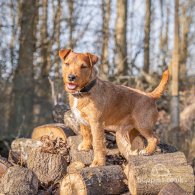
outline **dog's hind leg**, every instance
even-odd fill
[[[155,151],[157,144],[158,141],[156,137],[153,133],[152,130],[142,129],[139,128],[138,131],[139,131],[141,135],[145,137],[147,141],[147,147],[145,149],[141,150],[140,150],[139,154],[144,155],[151,155]]]
[[[78,149],[78,150],[82,151],[80,150],[89,151],[92,147],[92,139],[91,130],[89,126],[86,126],[82,124],[80,124],[80,128],[81,134],[83,139],[81,143],[79,144]]]

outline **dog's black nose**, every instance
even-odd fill
[[[76,76],[72,74],[68,75],[68,80],[70,81],[74,81],[76,78]]]

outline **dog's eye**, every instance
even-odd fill
[[[85,64],[82,64],[81,67],[82,68],[86,68],[89,67]]]
[[[64,63],[64,65],[68,67],[70,65],[68,63]]]

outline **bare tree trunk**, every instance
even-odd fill
[[[108,62],[108,51],[109,35],[109,28],[110,12],[110,0],[102,0],[102,6],[103,22],[102,28],[103,34],[103,38],[102,49],[101,66],[101,76],[106,79],[108,76],[109,65]]]
[[[116,51],[116,55],[115,62],[117,70],[117,75],[124,75],[128,73],[127,56],[126,36],[126,32],[127,16],[127,0],[117,0],[117,16],[115,26],[115,37]]]
[[[164,65],[166,65],[166,61],[165,61],[168,56],[169,50],[168,46],[169,38],[169,29],[170,13],[170,4],[168,0],[166,3],[166,23],[165,30],[164,45],[164,52],[163,59]]]
[[[190,29],[191,21],[192,21],[192,17],[191,13],[189,14],[186,12],[190,11],[191,7],[190,3],[187,3],[190,1],[186,1],[188,2],[183,4],[182,9],[181,28],[181,32],[182,30],[181,37],[181,42],[180,59],[180,71],[179,69],[180,77],[180,81],[185,85],[187,74],[186,65],[188,54],[188,37]]]
[[[55,39],[57,46],[57,51],[61,50],[60,49],[60,35],[61,25],[60,27],[61,19],[61,13],[62,15],[61,6],[61,0],[58,0],[58,2],[56,14],[56,26],[55,24],[56,30],[55,28],[56,34],[55,32],[56,36]],[[58,79],[59,75],[59,71],[60,67],[59,68],[60,62],[59,64],[59,59],[58,55],[55,55],[54,59],[55,69],[55,74]]]
[[[144,66],[143,68],[144,72],[149,73],[150,57],[150,35],[151,13],[151,0],[146,0],[146,14],[145,19],[144,36]]]
[[[69,16],[68,22],[69,30],[69,40],[68,47],[72,49],[74,48],[73,38],[74,24],[74,0],[68,0]]]
[[[164,41],[163,31],[164,29],[164,1],[163,0],[159,0],[160,2],[160,7],[161,21],[160,30],[159,39],[159,43],[160,55],[163,55]]]
[[[12,22],[11,33],[10,50],[10,61],[13,68],[14,66],[14,59],[15,57],[14,52],[14,48],[16,40],[16,35],[18,22],[16,16],[14,8],[14,1],[12,0],[10,0],[10,4],[11,18]],[[19,15],[19,12],[18,13]]]
[[[42,59],[41,76],[44,77],[48,77],[48,73],[50,69],[50,67],[48,65],[48,58],[49,58],[47,49],[48,47],[48,34],[47,30],[48,24],[47,26],[48,18],[48,0],[41,0],[42,2],[42,16],[40,17],[41,19],[41,27],[40,31],[41,35],[40,39],[41,43],[41,55]]]
[[[35,95],[36,95],[33,115],[34,115],[34,122],[36,125],[39,124],[47,123],[52,120],[51,119],[52,104],[51,101],[51,93],[49,81],[48,76],[49,76],[50,66],[50,55],[48,51],[49,47],[48,25],[48,0],[41,0],[41,14],[39,18],[41,22],[40,31],[40,35],[41,63],[41,67],[39,79],[38,78],[36,82]]]
[[[161,12],[161,19],[160,36],[159,38],[160,42],[159,46],[160,52],[160,57],[162,68],[163,69],[167,66],[166,57],[167,59],[168,49],[168,39],[169,25],[169,21],[170,9],[169,11],[170,7],[169,2],[165,2],[162,0],[160,0]],[[165,7],[166,9],[166,17],[165,14]],[[165,16],[166,20],[164,22],[164,18]]]
[[[19,58],[18,63],[13,80],[13,86],[11,112],[9,122],[9,128],[10,134],[18,135],[22,135],[26,134],[27,135],[32,126],[32,119],[34,87],[33,68],[33,55],[35,47],[35,38],[33,33],[35,26],[35,17],[37,13],[37,5],[35,5],[34,1],[23,1],[21,3],[21,24],[20,22],[21,28],[20,39]]]
[[[172,59],[172,65],[171,63],[172,69],[172,85],[171,92],[172,90],[171,108],[171,124],[172,128],[179,127],[179,14],[178,16],[179,10],[179,0],[175,0],[175,5],[174,24],[174,47]]]

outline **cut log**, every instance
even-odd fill
[[[79,171],[85,167],[85,166],[82,162],[78,161],[74,161],[76,162],[72,162],[67,168],[67,173],[74,173]]]
[[[78,150],[78,146],[82,141],[82,136],[78,135],[80,136],[70,136],[68,139],[68,147],[70,147],[69,155],[70,157],[70,162],[74,162],[77,161],[81,162],[86,165],[90,165],[92,163],[93,157],[93,150],[87,151],[80,151]],[[119,153],[118,147],[113,149],[106,149],[106,164],[109,165],[116,165],[116,164],[120,165],[124,163],[125,161],[125,160]]]
[[[8,159],[6,159],[1,156],[0,157],[0,178],[5,174],[8,169],[8,168],[12,166],[7,160]]]
[[[68,174],[64,177],[61,183],[60,188],[60,195],[74,194],[75,195],[95,195],[99,194],[103,195],[108,194],[119,194],[123,193],[127,191],[127,186],[124,181],[125,181],[126,177],[121,167],[117,165],[113,166],[111,166],[91,167],[83,168],[80,172]]]
[[[175,153],[159,154],[151,156],[130,156],[129,159],[127,175],[128,179],[128,184],[130,192],[134,195],[149,194],[158,194],[163,187],[167,184],[171,182],[175,182],[188,193],[193,194],[194,186],[194,177],[192,167],[188,165],[185,156],[182,152],[177,152]]]
[[[70,162],[79,161],[86,165],[90,165],[92,163],[93,157],[93,150],[87,151],[89,152],[85,151],[80,151],[78,150],[78,146],[82,141],[82,137],[80,136],[70,136],[68,139],[68,144],[70,148],[69,154],[70,156]]]
[[[10,167],[1,179],[0,182],[0,194],[5,194],[14,195],[18,194],[25,195],[32,195],[37,194],[38,190],[38,180],[35,174],[31,171],[26,168],[25,168],[18,166],[12,166],[14,167]]]
[[[12,152],[16,155],[14,155],[16,162],[20,162],[20,164],[25,164],[27,160],[29,152],[33,149],[35,148],[39,148],[42,147],[43,143],[41,141],[35,140],[24,138],[18,138],[13,141],[11,145],[11,148]]]
[[[75,119],[74,115],[70,109],[69,111],[65,112],[64,117],[64,122],[66,126],[73,130],[76,135],[80,134],[80,126],[76,119]]]
[[[32,139],[39,140],[44,136],[49,136],[51,140],[54,140],[59,137],[60,138],[61,138],[66,142],[68,137],[71,136],[75,135],[75,133],[69,128],[65,125],[60,123],[48,124],[36,127],[37,128],[34,128],[32,135]]]
[[[35,173],[40,181],[46,185],[50,183],[50,182],[54,183],[61,179],[66,173],[67,165],[67,163],[64,157],[59,154],[54,154],[42,152],[40,149],[33,149],[35,150],[31,150],[29,154],[29,158],[27,160],[27,167]]]
[[[117,145],[119,149],[119,150],[123,156],[127,159],[129,158],[129,155],[137,155],[139,150],[143,149],[145,146],[144,138],[143,138],[137,130],[133,129],[133,130],[129,132],[125,130],[118,130],[116,133],[116,139]]]
[[[127,159],[129,158],[129,155],[138,155],[138,152],[146,147],[147,143],[147,142],[143,136],[135,129],[134,129],[130,132],[129,132],[125,130],[120,130],[116,132],[116,139],[118,148],[121,154]],[[166,153],[172,153],[177,151],[178,150],[174,147],[170,145],[160,142],[157,146],[155,153],[155,154]]]
[[[170,183],[164,186],[161,190],[158,195],[165,195],[169,194],[174,195],[187,195],[189,194],[180,187],[180,186],[173,182],[171,183]]]

